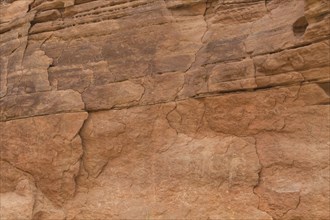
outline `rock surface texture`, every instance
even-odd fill
[[[0,220],[55,220],[162,219],[309,220],[313,219],[326,220],[330,218],[329,160],[330,130],[330,63],[330,2],[326,0],[0,0],[0,7],[0,185]]]

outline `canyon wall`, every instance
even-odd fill
[[[330,11],[329,0],[0,0],[0,149],[1,153],[0,184],[0,219],[51,219],[55,220],[126,219],[233,219],[241,220],[292,219],[298,220],[329,219],[329,173],[330,115],[329,111],[330,67],[329,61]]]

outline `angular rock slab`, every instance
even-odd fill
[[[20,170],[29,174],[33,177],[39,189],[55,204],[59,204],[68,198],[74,195],[75,189],[75,177],[78,173],[80,165],[80,159],[82,155],[82,147],[79,132],[87,115],[86,113],[70,113],[66,114],[61,114],[28,118],[9,121],[5,122],[1,122],[1,140],[0,144],[1,156],[1,160],[7,161],[13,166]]]
[[[237,219],[248,217],[254,219],[262,219],[299,217],[304,218],[301,213],[312,218],[326,217],[329,203],[326,199],[327,194],[321,189],[326,188],[329,168],[327,146],[329,127],[323,119],[329,112],[329,106],[321,104],[328,98],[327,93],[317,84],[302,85],[247,93],[242,93],[198,99],[189,99],[170,103],[91,113],[81,133],[85,149],[83,160],[84,170],[78,181],[79,187],[77,197],[66,204],[69,219],[89,219],[97,213],[97,218],[141,218],[180,219],[184,218]],[[312,184],[312,179],[305,176],[317,177],[317,187]],[[314,204],[317,199],[324,212]]]
[[[84,167],[88,174],[87,179],[83,177],[79,179],[80,191],[75,200],[67,202],[68,218],[87,219],[96,214],[98,218],[126,218],[130,219],[143,218],[181,219],[186,218],[229,218],[247,215],[257,219],[272,219],[267,214],[257,209],[258,197],[253,194],[253,187],[257,184],[260,167],[253,137],[239,137],[222,135],[210,132],[199,137],[180,133],[169,123],[168,116],[176,107],[174,103],[91,113],[81,133],[85,149],[84,160]],[[190,100],[193,104],[198,105],[195,100]]]

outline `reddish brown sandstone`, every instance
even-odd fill
[[[330,219],[329,185],[330,96],[330,55],[329,48],[330,26],[330,6],[327,0],[1,0],[0,5],[0,211],[0,219],[51,219],[55,220],[120,219],[282,219]]]

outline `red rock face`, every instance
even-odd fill
[[[277,219],[330,219],[329,170],[330,112],[329,106],[330,58],[329,46],[330,28],[330,4],[324,0],[93,0],[2,0],[0,4],[0,178],[0,219],[42,219],[71,220],[103,219]]]

